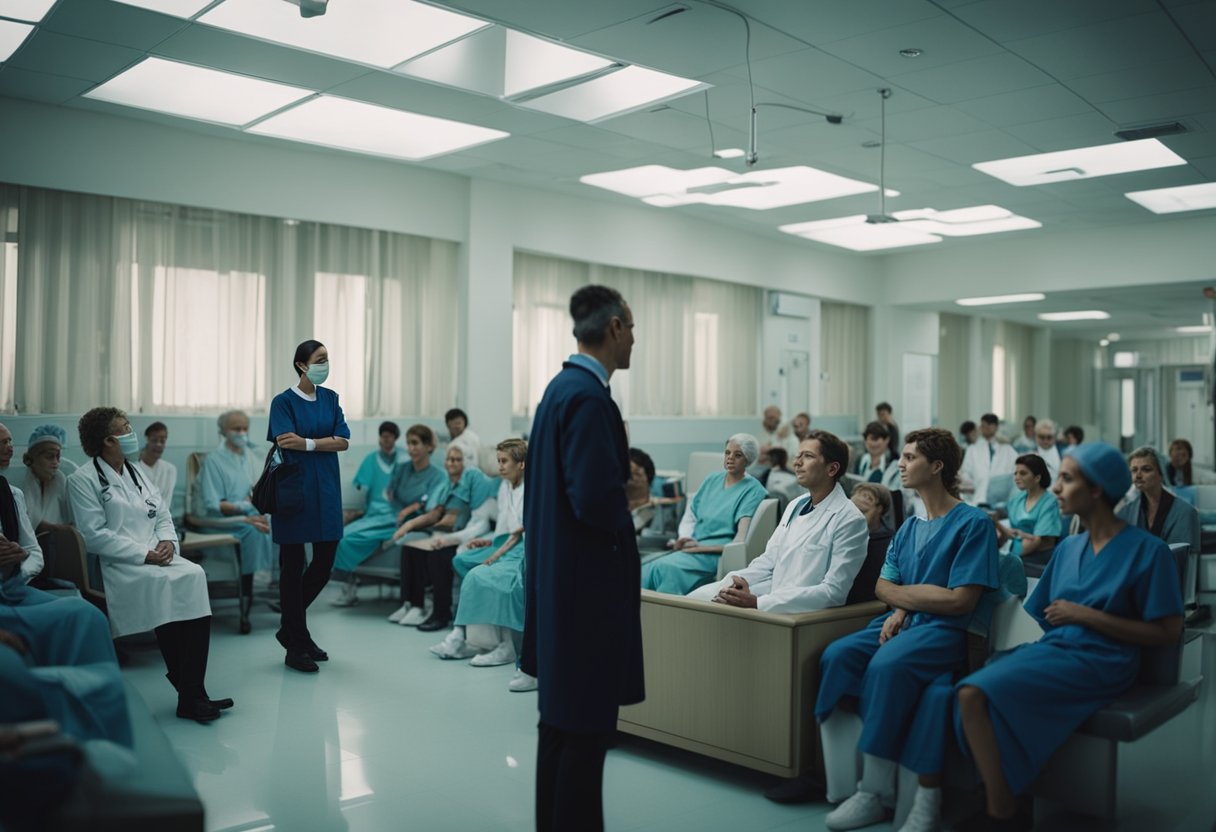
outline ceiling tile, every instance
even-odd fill
[[[1085,113],[1006,127],[1007,132],[1034,147],[1039,153],[1112,143],[1118,140],[1113,134],[1117,127],[1110,119],[1098,113]]]
[[[13,66],[4,66],[0,71],[0,95],[58,104],[64,103],[76,97],[93,86],[95,82],[26,70]]]
[[[986,131],[937,138],[910,143],[914,148],[960,164],[970,165],[977,162],[1032,154],[1038,152],[1036,148],[1001,130],[988,130]]]
[[[1131,15],[1149,12],[1158,8],[1153,0],[1070,0],[1063,2],[1056,0],[984,0],[955,9],[955,14],[964,21],[995,40],[1006,42],[1074,28]]]
[[[607,130],[669,147],[687,150],[698,150],[709,147],[708,129],[704,119],[675,109],[665,108],[656,111],[643,111],[615,118],[601,124]]]
[[[120,3],[103,2],[99,0],[61,0],[39,26],[47,30],[146,51],[189,24],[180,19]]]
[[[901,113],[888,113],[886,119],[886,131],[888,141],[903,144],[936,137],[988,130],[989,125],[955,108],[946,106],[938,106]],[[858,123],[877,132],[880,128],[881,118],[871,118]]]
[[[746,81],[719,72],[703,80],[715,85],[708,90],[667,102],[665,107],[704,119],[706,110],[706,95],[708,97],[711,116],[714,121],[745,131],[749,129],[751,98]],[[772,129],[805,123],[809,119],[814,117],[798,111],[771,107],[762,109],[757,121],[767,129]],[[796,106],[806,106],[801,102],[759,86],[755,89],[755,101],[760,102],[774,102]]]
[[[1187,160],[1192,160],[1207,156],[1216,155],[1216,131],[1197,131],[1197,132],[1165,137],[1161,138],[1162,143]],[[1187,123],[1194,121],[1194,117],[1183,120]]]
[[[1203,88],[1102,103],[1097,107],[1121,127],[1173,120],[1194,114],[1212,110],[1216,105],[1216,82]]]
[[[141,52],[128,48],[60,34],[37,28],[7,65],[39,72],[89,80],[98,82],[106,80],[143,57]]]
[[[368,73],[368,67],[294,49],[196,23],[160,43],[152,52],[158,55],[214,68],[282,82],[321,91]]]
[[[919,70],[995,54],[1002,51],[1000,46],[953,18],[943,16],[895,27],[882,29],[857,37],[821,45],[825,51],[884,77],[894,76],[907,71],[911,62],[899,54],[900,49],[912,47],[923,49],[923,54],[914,61]]]
[[[1019,58],[1007,52],[896,76],[895,81],[903,88],[940,103],[954,103],[1052,83],[1052,78]]]
[[[355,79],[333,87],[328,91],[332,94],[390,107],[433,116],[481,124],[491,118],[504,106],[494,98],[456,91],[386,72],[369,72]]]
[[[1202,87],[1212,83],[1214,74],[1201,58],[1193,53],[1187,53],[1172,60],[1131,69],[1071,79],[1068,83],[1069,88],[1089,101],[1096,103],[1121,100],[1168,93]]]
[[[530,0],[526,3],[505,4],[500,0],[457,0],[441,4],[485,19],[506,24],[522,30],[559,39],[567,39],[624,21],[652,11],[657,14],[667,5],[661,0],[614,0],[604,3],[581,3],[568,0]]]
[[[815,48],[805,48],[768,59],[753,62],[753,77],[756,84],[781,93],[795,100],[812,103],[843,93],[864,90],[871,90],[884,85],[883,79]],[[746,65],[734,67],[727,71],[739,78],[747,79]]]
[[[722,9],[699,3],[689,3],[685,12],[652,23],[653,16],[648,14],[574,38],[570,41],[579,47],[615,58],[687,77],[700,78],[707,74],[744,63],[747,49],[747,31],[739,17]],[[751,57],[753,64],[768,57],[805,48],[804,44],[770,27],[753,23],[751,27]]]
[[[1189,159],[1190,164],[1204,177],[1206,181],[1216,181],[1216,154],[1208,157]],[[0,83],[4,79],[0,74]]]
[[[884,28],[898,26],[926,19],[940,17],[942,12],[927,0],[816,0],[812,2],[773,2],[769,0],[736,0],[735,6],[758,20],[811,44],[821,44],[850,38]]]
[[[1017,124],[1093,112],[1093,108],[1085,101],[1061,85],[1051,84],[972,100],[953,105],[957,109],[994,126],[1005,127]]]
[[[1007,48],[1059,79],[1069,79],[1175,60],[1189,52],[1191,48],[1164,12],[1159,11],[1010,42]]]
[[[1170,14],[1196,48],[1202,51],[1216,50],[1216,2],[1203,2],[1172,9]]]

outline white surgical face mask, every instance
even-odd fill
[[[227,438],[234,446],[238,447],[247,448],[251,445],[249,434],[244,432],[233,432],[228,434]]]
[[[133,430],[125,434],[115,437],[118,441],[121,449],[125,457],[135,457],[140,451],[138,438]]]
[[[319,364],[310,364],[306,372],[306,377],[315,385],[323,384],[327,379],[329,372],[329,364],[328,362]]]

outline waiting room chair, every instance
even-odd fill
[[[48,554],[46,561],[50,569],[49,577],[74,584],[84,598],[106,613],[106,596],[100,588],[95,588],[91,579],[85,542],[77,530],[69,526],[57,526],[39,536],[39,542],[44,552]]]
[[[187,528],[194,531],[214,533],[223,533],[244,522],[241,516],[216,517],[207,515],[198,480],[207,452],[192,452],[187,459],[187,470],[184,523]],[[240,632],[247,632],[253,597],[246,597],[242,588],[242,568],[241,551],[239,543],[231,546],[233,557],[231,579],[221,573],[216,581],[208,570],[208,588],[217,588],[221,593],[215,597],[236,597],[238,601]],[[226,547],[216,547],[220,552]],[[205,554],[198,559],[206,560]]]
[[[744,541],[726,544],[719,559],[718,570],[715,581],[723,579],[729,572],[745,568],[750,562],[764,552],[768,541],[776,529],[779,518],[778,509],[778,500],[773,497],[761,501],[751,519]]]
[[[684,489],[689,498],[697,491],[706,477],[722,469],[723,465],[723,454],[719,452],[693,452],[690,453]]]

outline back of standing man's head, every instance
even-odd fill
[[[594,347],[602,344],[612,318],[625,319],[625,301],[618,291],[609,287],[600,285],[589,285],[581,288],[572,295],[570,302],[570,313],[574,322],[573,333],[579,343]]]
[[[959,480],[958,476],[962,460],[962,451],[957,441],[950,431],[940,428],[926,428],[911,432],[904,440],[905,444],[914,444],[920,454],[926,457],[930,463],[942,462],[941,481],[948,493],[955,498],[959,498]]]

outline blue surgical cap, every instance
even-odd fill
[[[66,432],[62,427],[52,424],[46,424],[37,427],[32,433],[27,446],[32,449],[36,445],[46,442],[54,442],[62,448],[66,445]]]
[[[1084,476],[1089,482],[1102,488],[1106,496],[1116,500],[1122,497],[1131,487],[1131,477],[1128,463],[1122,454],[1111,445],[1103,442],[1090,442],[1071,447],[1064,456],[1073,458]]]

